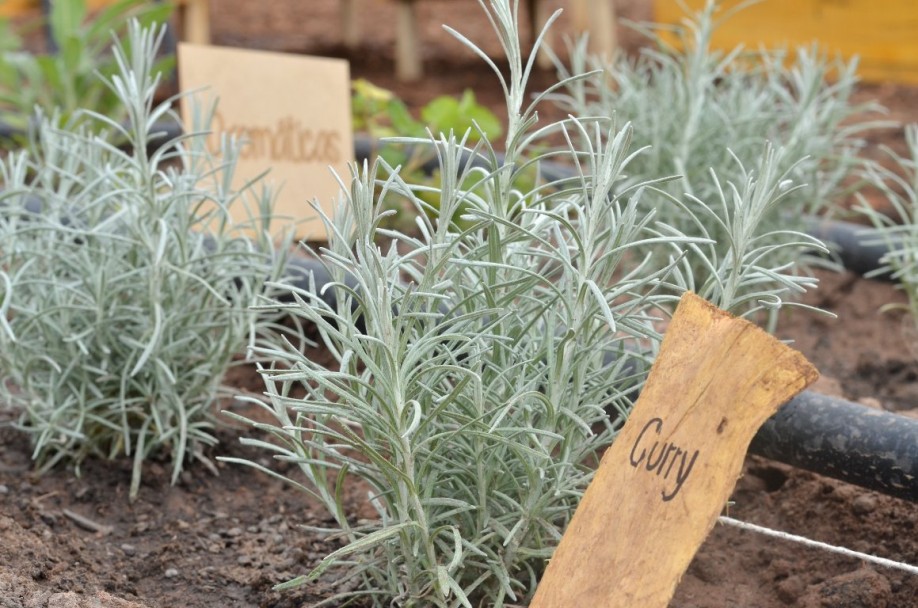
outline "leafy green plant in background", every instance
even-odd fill
[[[53,54],[34,54],[23,49],[7,20],[0,20],[0,32],[3,36],[0,58],[0,121],[19,130],[26,129],[38,106],[48,115],[54,110],[65,120],[81,109],[90,109],[118,120],[127,117],[118,96],[104,82],[118,71],[117,61],[111,51],[112,35],[125,37],[130,19],[138,19],[145,25],[168,20],[171,4],[141,0],[122,0],[90,16],[84,0],[51,0],[48,18],[49,32],[58,48]],[[174,62],[172,58],[163,58],[154,69],[168,75]]]
[[[614,116],[619,123],[633,122],[636,146],[649,150],[634,161],[629,172],[634,181],[667,175],[680,176],[657,187],[680,199],[684,193],[714,210],[719,220],[706,224],[707,235],[720,243],[729,238],[730,197],[722,193],[722,182],[744,183],[746,168],[755,166],[768,145],[783,149],[776,170],[798,185],[759,218],[768,232],[790,228],[802,230],[804,216],[830,211],[861,183],[860,132],[878,123],[869,116],[876,106],[852,104],[851,97],[857,81],[854,62],[831,61],[816,49],[803,48],[790,52],[736,48],[726,53],[711,49],[711,39],[719,23],[718,4],[710,0],[704,10],[690,16],[665,38],[653,24],[640,27],[651,42],[636,59],[620,57],[612,65],[587,55],[585,41],[572,46],[571,68],[562,67],[563,75],[580,75],[596,68],[606,68],[602,73],[573,81],[564,93],[554,97],[556,104],[576,115]],[[700,234],[677,206],[660,205],[658,218],[689,234]],[[787,265],[813,262],[804,248],[782,250]],[[695,281],[704,281],[710,270],[705,264],[692,262]],[[716,169],[719,180],[712,179],[711,170]]]
[[[475,125],[490,138],[496,139],[502,135],[503,129],[499,119],[486,107],[478,103],[473,91],[467,88],[459,98],[448,95],[437,96],[420,109],[420,120],[415,119],[403,101],[391,91],[376,86],[364,79],[357,79],[352,84],[352,111],[354,130],[364,132],[377,139],[392,137],[425,137],[428,129],[434,133],[445,132],[464,133],[473,129]],[[478,140],[477,130],[473,130],[470,139],[472,143]],[[403,164],[384,156],[391,165]]]
[[[330,568],[345,569],[336,579],[347,590],[320,604],[339,606],[356,599],[377,606],[495,607],[526,603],[591,477],[593,468],[630,409],[634,388],[641,384],[658,345],[657,325],[688,286],[700,286],[715,303],[740,314],[762,306],[779,307],[791,290],[814,282],[796,279],[780,261],[783,247],[819,246],[797,233],[763,231],[761,218],[795,190],[788,181],[781,149],[766,150],[747,166],[715,167],[742,179],[719,182],[729,216],[720,219],[731,238],[720,243],[706,236],[687,236],[646,208],[646,196],[675,208],[693,228],[706,227],[718,211],[703,200],[656,196],[667,174],[632,178],[647,151],[635,148],[636,131],[609,118],[575,117],[542,127],[525,93],[533,59],[526,62],[519,42],[517,4],[511,0],[480,0],[508,57],[509,76],[462,34],[452,33],[494,69],[506,98],[509,118],[501,156],[486,133],[441,134],[405,142],[432,150],[440,166],[439,184],[417,183],[379,159],[342,181],[343,196],[334,218],[322,215],[331,236],[327,247],[313,253],[333,276],[334,306],[312,290],[293,290],[298,301],[279,308],[317,328],[320,343],[335,360],[325,365],[282,343],[256,348],[267,390],[265,400],[251,400],[265,411],[250,423],[268,437],[242,439],[295,466],[287,478],[259,462],[229,459],[284,478],[322,503],[335,522],[326,532],[344,544],[310,572],[280,587],[306,584]],[[409,233],[384,228],[390,192],[406,198],[415,209],[416,225]],[[546,159],[570,162],[573,175],[548,182],[519,179]],[[366,491],[366,504],[378,517],[355,521],[345,509],[345,486],[355,482]],[[713,283],[694,276],[684,261],[691,254],[706,264]],[[558,133],[570,144],[566,150],[546,150],[544,136]],[[643,255],[651,245],[668,249],[666,256]],[[422,195],[439,198],[434,210]],[[482,162],[475,166],[465,160],[470,153]]]
[[[165,30],[142,29],[135,20],[126,43],[113,49],[118,71],[106,82],[129,115],[125,125],[100,114],[76,112],[69,118],[43,117],[36,127],[31,147],[0,160],[0,331],[0,404],[20,411],[19,427],[32,436],[35,457],[44,470],[64,460],[78,465],[89,456],[134,458],[131,497],[137,494],[144,460],[165,451],[171,460],[173,482],[189,460],[207,461],[202,448],[216,441],[210,430],[223,372],[267,322],[249,309],[263,293],[265,279],[278,276],[284,255],[274,255],[269,231],[271,198],[268,192],[232,188],[236,151],[227,141],[221,158],[208,153],[203,136],[191,136],[163,145],[147,156],[154,123],[163,118],[178,120],[168,102],[154,106],[156,52]],[[229,216],[230,208],[248,206],[251,222],[236,226]],[[130,142],[130,153],[109,145],[106,130]],[[239,233],[246,227],[255,233],[250,240]],[[203,121],[194,132],[207,128]]]
[[[478,103],[473,92],[467,88],[460,97],[446,95],[438,96],[420,109],[420,121],[413,117],[404,102],[392,92],[376,86],[363,78],[353,81],[352,112],[355,131],[366,132],[372,139],[375,146],[370,156],[380,155],[390,166],[398,166],[402,175],[416,183],[423,182],[436,187],[440,180],[439,170],[432,167],[436,160],[433,151],[427,146],[408,146],[398,143],[400,138],[425,138],[428,133],[469,133],[468,143],[473,144],[479,141],[479,132],[493,139],[499,138],[504,133],[500,120],[486,107]],[[414,222],[414,214],[409,201],[392,193],[388,205],[398,212],[385,222],[390,227],[409,229]],[[421,195],[435,213],[440,201],[433,191]],[[456,214],[463,213],[461,207]]]

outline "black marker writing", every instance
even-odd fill
[[[660,418],[652,418],[645,425],[639,434],[631,450],[629,457],[630,464],[635,468],[642,468],[649,472],[653,472],[667,481],[671,479],[671,474],[675,473],[673,486],[668,492],[665,488],[661,493],[664,502],[672,500],[679,492],[690,475],[699,454],[699,450],[691,451],[678,446],[671,442],[654,441],[651,446],[652,436],[647,436],[650,431],[660,436],[664,421]]]

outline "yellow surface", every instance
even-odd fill
[[[7,17],[11,17],[33,13],[37,13],[40,7],[40,0],[0,0],[0,16]],[[91,11],[99,8],[108,4],[113,4],[115,0],[87,0],[87,5]]]
[[[40,0],[0,0],[0,17],[12,17],[30,14],[37,14],[40,7]],[[96,10],[107,5],[113,4],[118,0],[87,0],[87,5],[90,11]],[[183,4],[184,0],[180,0],[172,3]]]
[[[918,2],[911,0],[765,0],[733,15],[719,27],[714,40],[715,47],[729,49],[741,44],[750,48],[763,44],[769,47],[791,47],[819,42],[822,48],[832,53],[838,52],[849,58],[856,55],[860,57],[859,75],[866,80],[918,83]],[[655,22],[678,23],[686,16],[681,7],[682,2],[694,10],[702,9],[706,0],[654,0]],[[728,9],[739,4],[739,0],[722,0],[722,8]]]

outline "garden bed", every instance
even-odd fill
[[[314,585],[283,593],[271,591],[273,585],[306,572],[335,546],[299,527],[325,525],[328,516],[303,493],[250,469],[218,462],[219,477],[198,466],[183,473],[177,485],[171,487],[169,465],[149,463],[137,501],[128,502],[131,462],[87,462],[78,480],[63,468],[39,477],[32,475],[28,439],[7,429],[0,431],[0,606],[84,606],[141,607],[305,606],[326,596],[327,590]],[[918,595],[918,576],[866,567],[860,562],[718,526],[700,551],[677,591],[673,607],[908,606]],[[850,273],[821,273],[822,287],[806,300],[838,314],[839,320],[829,320],[805,311],[791,311],[778,329],[779,338],[792,339],[824,375],[814,390],[918,417],[918,342],[898,312],[879,313],[880,306],[905,300],[890,284],[866,280]],[[729,513],[739,519],[912,564],[918,563],[918,509],[915,504],[887,497],[756,457],[749,457]],[[446,0],[421,3],[429,54],[437,66],[423,82],[400,89],[391,70],[391,30],[367,30],[365,54],[352,56],[353,74],[392,88],[415,108],[436,95],[474,88],[479,101],[501,115],[503,100],[492,79],[468,53],[436,31],[436,23],[447,21],[470,31],[485,31],[469,21],[482,18],[479,12]],[[215,42],[324,54],[344,53],[328,25],[337,15],[337,1],[312,0],[308,15],[296,16],[308,3],[276,2],[268,9],[248,3],[226,0],[224,11],[214,19]],[[918,120],[914,107],[915,90],[891,85],[864,87],[864,97],[878,97],[900,120]],[[220,430],[220,445],[209,453],[265,461],[266,453],[242,447],[236,439],[243,429]],[[230,375],[230,384],[258,394],[261,382],[252,368],[241,366]],[[368,3],[367,23],[387,24],[387,3]],[[645,2],[623,2],[624,15],[644,19]],[[225,402],[224,407],[253,417],[258,413],[237,402]],[[883,142],[898,147],[901,143],[883,136]]]
[[[4,430],[0,449],[0,594],[9,606],[89,606],[88,597],[108,598],[102,606],[137,607],[305,606],[324,595],[321,586],[284,593],[271,592],[271,586],[309,570],[333,545],[299,528],[300,524],[321,526],[328,516],[304,495],[276,480],[241,467],[218,463],[219,477],[200,468],[184,473],[175,488],[169,485],[169,466],[152,464],[146,472],[138,500],[131,504],[127,496],[131,473],[130,462],[88,462],[79,480],[63,469],[38,477],[30,474],[29,447],[24,437]],[[862,563],[718,525],[700,551],[678,589],[673,607],[905,606],[918,595],[918,578],[901,572],[866,568]],[[918,361],[911,353],[898,315],[877,313],[881,304],[902,299],[891,285],[863,279],[849,273],[821,273],[822,288],[808,300],[834,311],[847,322],[818,319],[809,313],[796,312],[780,327],[780,337],[795,336],[798,346],[824,373],[815,390],[917,416]],[[915,505],[757,457],[749,457],[729,514],[740,519],[913,564],[918,556],[918,510]],[[216,454],[264,460],[265,454],[240,446],[231,430],[224,430]],[[257,375],[246,366],[232,372],[232,383],[253,392],[260,390]],[[97,531],[72,516],[82,516],[100,527]],[[235,412],[244,406],[227,403]]]

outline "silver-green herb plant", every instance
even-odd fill
[[[869,174],[870,182],[893,210],[892,216],[875,208],[868,200],[862,199],[859,209],[871,222],[874,228],[865,235],[865,244],[884,244],[887,250],[875,275],[888,274],[897,281],[907,296],[907,304],[913,318],[918,320],[918,123],[905,126],[906,155],[901,155],[890,149],[885,149],[887,160],[871,165]]]
[[[221,155],[210,152],[200,131],[156,146],[162,138],[150,130],[162,118],[178,121],[169,101],[155,106],[154,60],[165,30],[142,27],[134,21],[126,41],[115,43],[117,72],[106,82],[125,107],[126,125],[100,114],[83,111],[71,119],[45,115],[32,134],[30,147],[0,160],[0,404],[21,411],[18,426],[32,437],[35,457],[43,470],[63,461],[79,466],[89,456],[133,458],[131,497],[138,492],[144,460],[164,452],[171,461],[173,483],[189,460],[207,461],[204,448],[216,442],[211,429],[223,374],[267,322],[249,308],[263,295],[265,280],[278,280],[284,256],[274,252],[270,235],[270,193],[253,186],[234,188],[235,144],[226,141]],[[228,212],[237,206],[247,206],[251,222],[235,225]],[[116,147],[111,141],[130,142],[127,148]]]
[[[263,434],[242,439],[288,464],[285,475],[260,462],[228,458],[287,480],[325,506],[335,523],[323,531],[343,544],[310,572],[280,585],[281,589],[309,583],[336,567],[339,593],[316,605],[342,606],[358,601],[374,606],[495,607],[524,604],[530,597],[596,466],[627,414],[659,343],[658,324],[693,279],[683,260],[690,254],[703,257],[716,278],[704,293],[718,304],[740,313],[751,306],[776,305],[796,283],[784,283],[785,268],[770,263],[774,246],[758,244],[760,217],[793,189],[779,166],[780,150],[765,151],[734,184],[723,181],[721,195],[731,214],[722,221],[733,240],[718,243],[706,236],[687,237],[646,208],[644,198],[660,188],[667,174],[636,181],[633,168],[649,152],[634,148],[635,130],[610,118],[574,117],[542,127],[525,91],[535,51],[526,62],[519,42],[517,1],[479,0],[508,56],[509,76],[462,34],[449,30],[494,70],[507,99],[508,125],[501,159],[484,133],[469,147],[467,134],[442,133],[408,143],[431,146],[440,162],[441,184],[412,184],[382,161],[357,167],[349,180],[341,179],[342,195],[334,217],[321,215],[330,235],[328,246],[313,253],[334,278],[330,284],[292,291],[297,301],[279,308],[318,329],[319,342],[332,356],[331,364],[312,360],[287,343],[256,347],[266,385],[266,398],[250,400],[264,411],[251,424]],[[418,210],[415,230],[408,234],[383,228],[389,191],[408,198]],[[518,175],[548,159],[569,162],[573,175],[519,189]],[[675,205],[700,227],[715,213],[700,199],[668,198],[662,202]],[[354,483],[376,518],[357,520],[349,508]],[[566,150],[549,150],[543,137],[560,132],[569,144]],[[645,255],[649,246],[667,247],[667,256]],[[783,246],[796,247],[801,237],[784,235]],[[424,201],[432,194],[439,198],[436,210]],[[336,294],[333,305],[322,297],[328,289]],[[450,221],[461,208],[461,222]]]
[[[856,61],[832,60],[816,47],[781,50],[736,48],[726,53],[712,48],[712,37],[719,26],[733,11],[722,11],[718,2],[709,0],[701,11],[687,15],[680,26],[636,25],[649,39],[637,58],[619,57],[612,62],[587,55],[585,39],[570,45],[570,67],[559,64],[563,75],[581,75],[603,66],[602,74],[573,80],[563,93],[552,97],[556,104],[577,116],[613,116],[620,122],[634,124],[634,145],[648,148],[628,169],[635,182],[670,174],[680,178],[658,186],[670,196],[700,201],[718,217],[705,225],[707,235],[719,242],[730,238],[731,202],[723,191],[723,183],[745,184],[747,171],[760,164],[763,155],[774,155],[772,172],[796,184],[757,218],[763,232],[804,231],[806,216],[829,213],[863,182],[862,133],[867,128],[881,124],[875,119],[880,108],[870,104],[855,104],[851,98],[857,82]],[[674,205],[660,205],[658,218],[688,234],[697,234],[693,216]],[[819,263],[804,246],[771,252],[792,269]],[[708,265],[693,259],[691,263],[696,282],[710,277]],[[763,244],[778,245],[782,239],[762,238]],[[654,197],[646,197],[647,204],[656,204]]]

